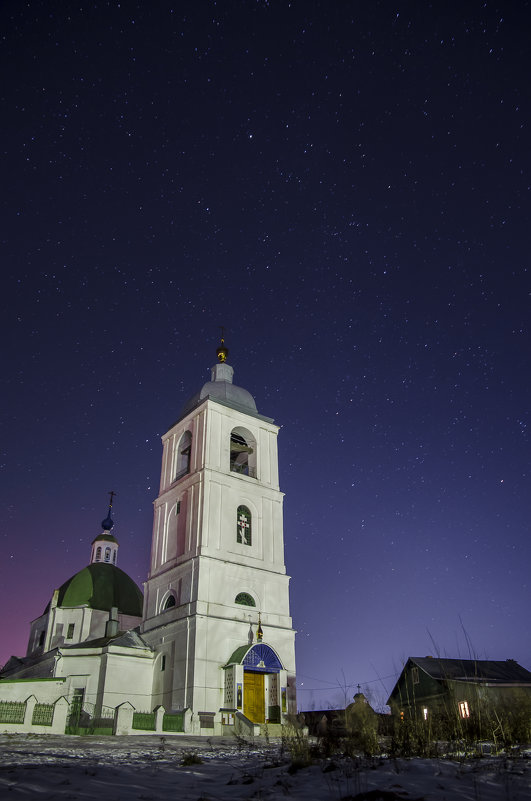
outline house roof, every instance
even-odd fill
[[[519,665],[515,660],[509,659],[504,661],[488,660],[458,659],[427,657],[410,657],[409,661],[413,663],[434,679],[438,680],[449,679],[463,681],[482,681],[506,683],[522,683],[531,682],[531,672]]]

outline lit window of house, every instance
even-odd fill
[[[423,714],[424,720],[427,720],[428,718],[428,709],[429,708],[425,707],[423,709]]]
[[[460,702],[459,703],[459,713],[461,718],[468,718],[470,717],[470,713],[468,703],[467,701],[462,701]]]

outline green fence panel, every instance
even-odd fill
[[[184,732],[184,713],[165,713],[163,717],[163,731],[174,732]]]
[[[133,714],[132,728],[139,730],[156,731],[155,714],[153,713],[135,712]]]
[[[32,717],[32,725],[52,726],[54,714],[54,705],[38,703],[35,705]]]
[[[19,724],[24,723],[26,708],[26,702],[18,702],[0,701],[0,723],[15,723]]]

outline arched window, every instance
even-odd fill
[[[98,546],[96,550],[96,554],[95,559],[96,562],[101,561],[101,556],[102,550],[101,546]]]
[[[237,510],[237,543],[248,545],[250,546],[252,542],[252,534],[251,525],[252,523],[250,510],[246,506],[240,505]]]
[[[255,599],[248,593],[242,592],[237,595],[235,599],[235,603],[252,607],[256,606]]]
[[[164,610],[168,609],[175,606],[176,604],[175,596],[171,594],[170,594],[167,599],[164,605]]]
[[[238,427],[232,430],[230,437],[230,471],[256,478],[256,443],[251,433],[245,429]]]
[[[190,431],[186,431],[180,439],[177,452],[176,471],[175,480],[177,480],[190,472],[191,449],[192,441],[192,436]]]
[[[116,563],[116,557],[117,553],[116,549],[113,553],[113,557],[112,561],[115,566]]]
[[[111,551],[110,547],[106,547],[105,550],[104,562],[110,562],[111,555]]]

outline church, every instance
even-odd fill
[[[185,404],[177,420],[162,437],[163,451],[159,494],[155,501],[150,569],[142,592],[117,565],[118,542],[113,533],[112,500],[100,534],[92,542],[89,564],[53,592],[45,611],[31,623],[27,655],[11,658],[0,672],[0,731],[40,731],[42,720],[53,718],[53,708],[60,700],[67,731],[91,729],[101,731],[111,726],[115,733],[146,733],[150,731],[185,731],[199,734],[228,733],[235,730],[259,733],[262,726],[275,727],[296,711],[295,684],[295,633],[290,615],[289,580],[284,563],[283,496],[279,486],[277,439],[278,429],[272,419],[258,412],[253,395],[233,382],[233,369],[227,362],[228,351],[222,339],[210,380]]]

